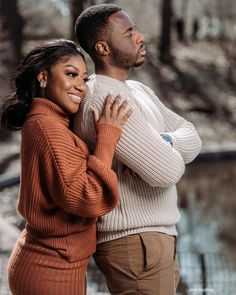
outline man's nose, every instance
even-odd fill
[[[142,33],[138,32],[137,33],[137,44],[143,43],[144,41],[144,35]]]

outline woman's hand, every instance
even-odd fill
[[[102,114],[99,116],[98,110],[96,108],[92,108],[94,119],[96,125],[100,123],[111,125],[116,127],[122,130],[125,124],[133,112],[133,108],[128,108],[128,103],[125,99],[125,101],[121,103],[121,98],[119,95],[115,97],[114,101],[112,103],[112,98],[111,94],[108,94],[107,96]]]

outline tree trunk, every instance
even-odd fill
[[[71,21],[71,22],[71,39],[73,40],[75,39],[74,30],[75,23],[77,19],[77,18],[85,8],[85,7],[98,4],[102,2],[95,0],[70,0]],[[103,3],[115,3],[115,0],[103,0]]]
[[[84,8],[84,2],[85,4],[86,0],[71,0],[70,2],[71,20],[71,39],[74,40],[75,40],[74,27],[77,19],[79,15],[80,15]]]
[[[160,50],[160,59],[163,63],[167,63],[168,64],[172,62],[171,47],[171,28],[172,8],[172,0],[162,0],[162,26],[161,31]]]
[[[21,58],[22,54],[22,42],[23,38],[22,34],[23,30],[23,20],[21,16],[18,11],[17,0],[0,0],[1,22],[1,26],[0,41],[3,46],[2,53],[4,56],[4,61],[7,66],[13,67],[18,63]]]

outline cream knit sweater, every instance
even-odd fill
[[[115,151],[115,158],[112,166],[118,176],[120,200],[119,204],[113,211],[99,219],[97,225],[99,243],[119,238],[128,235],[142,232],[157,231],[172,235],[177,235],[176,226],[180,218],[177,202],[176,184],[183,175],[186,164],[192,161],[198,154],[201,148],[201,141],[192,123],[187,121],[164,106],[151,89],[139,82],[128,80],[124,82],[102,75],[92,75],[88,84],[89,93],[82,103],[78,114],[75,118],[75,132],[89,144],[90,148],[94,148],[96,133],[90,108],[95,105],[100,112],[103,108],[105,97],[111,90],[115,96],[120,93],[123,98],[128,100],[130,106],[134,106],[134,112],[126,124],[119,142]],[[164,133],[170,135],[173,140],[173,147],[159,136]]]

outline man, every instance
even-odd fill
[[[177,206],[177,199],[176,184],[184,173],[185,164],[191,162],[197,155],[201,148],[201,142],[193,125],[164,106],[150,88],[136,81],[127,80],[130,68],[139,66],[144,62],[146,53],[143,36],[138,32],[134,24],[129,17],[119,6],[110,4],[102,4],[89,7],[79,16],[76,23],[75,32],[80,45],[91,57],[95,65],[95,74],[91,76],[88,85],[90,93],[83,101],[78,116],[75,120],[75,131],[87,141],[92,149],[95,142],[96,133],[94,129],[91,107],[96,107],[100,112],[103,108],[104,100],[108,92],[112,91],[114,96],[120,93],[120,100],[125,99],[134,107],[134,111],[123,131],[122,137],[116,149],[113,167],[118,176],[119,182],[120,201],[118,206],[109,214],[98,220],[97,229],[97,251],[94,257],[98,266],[104,274],[111,294],[117,294],[174,295],[179,278],[176,256],[176,225],[179,221],[180,216]],[[83,122],[78,125],[78,119]]]

